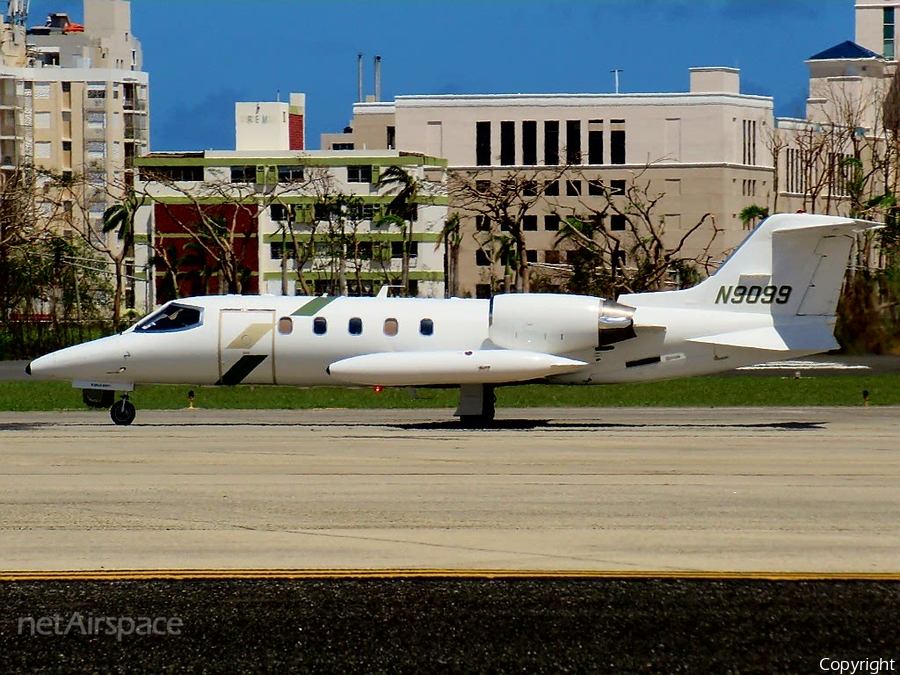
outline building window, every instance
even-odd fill
[[[315,335],[325,335],[327,331],[327,321],[325,317],[315,317],[313,321],[313,331]]]
[[[749,197],[756,197],[756,180],[748,179],[743,179],[742,184],[742,196]]]
[[[538,229],[537,222],[537,215],[524,215],[522,221],[522,229],[526,231],[535,231]]]
[[[304,180],[304,169],[300,166],[278,166],[277,169],[279,183],[285,183],[298,182]]]
[[[580,196],[582,193],[582,182],[579,180],[566,180],[566,190],[567,196]]]
[[[625,216],[616,214],[610,215],[610,229],[613,231],[626,231],[626,221]]]
[[[270,217],[272,221],[287,221],[289,218],[289,210],[285,205],[276,203],[270,206]]]
[[[610,149],[611,153],[610,160],[611,164],[626,164],[626,145],[625,120],[611,120]]]
[[[559,181],[549,181],[544,184],[544,196],[559,196]]]
[[[604,187],[602,181],[598,180],[588,180],[588,194],[591,196],[603,196],[605,193]]]
[[[491,163],[491,122],[476,122],[476,165],[483,166],[489,166]]]
[[[557,250],[548,250],[544,252],[544,259],[545,263],[550,264],[559,264],[561,260],[560,252]]]
[[[231,183],[235,184],[242,183],[255,183],[256,179],[256,166],[231,166]]]
[[[537,182],[533,180],[525,180],[522,185],[523,195],[527,197],[532,197],[537,196]]]
[[[420,334],[424,336],[429,336],[433,335],[434,329],[434,323],[432,319],[428,318],[425,318],[420,321]]]
[[[71,83],[69,82],[62,82],[62,92],[65,93],[69,93],[71,90]]]
[[[491,227],[491,222],[489,217],[484,215],[477,215],[476,218],[476,231],[490,231]]]
[[[491,263],[490,258],[486,252],[482,249],[478,249],[476,252],[476,265],[484,267],[485,266],[490,266]]]
[[[568,120],[566,123],[566,162],[570,165],[576,165],[581,164],[581,122],[577,120]]]
[[[598,165],[603,164],[603,120],[590,120],[588,124],[588,163],[592,165]]]
[[[101,112],[87,112],[87,126],[92,129],[104,129],[106,122],[106,116],[104,112],[100,111]]]
[[[404,241],[391,241],[391,257],[395,259],[399,259],[403,257]],[[411,241],[407,243],[408,247],[409,255],[412,258],[417,257],[418,253],[418,241]]]
[[[522,161],[523,165],[533,166],[537,164],[537,121],[522,121],[522,149],[523,157]]]
[[[559,121],[544,121],[544,164],[550,166],[559,164]]]
[[[291,259],[295,259],[295,252],[292,246],[289,246],[284,243],[275,242],[270,244],[270,256],[271,260]]]
[[[886,59],[893,60],[895,52],[895,46],[894,42],[895,34],[895,7],[885,7],[883,10],[883,36],[884,42],[883,51],[883,55]]]
[[[610,180],[610,195],[624,195],[626,188],[626,181],[622,179]]]
[[[349,320],[348,325],[348,331],[350,335],[358,336],[362,334],[363,328],[362,319],[358,317],[354,317]]]
[[[538,263],[537,251],[535,250],[526,250],[526,261],[529,263]]]
[[[399,321],[395,318],[389,318],[384,321],[384,325],[383,330],[384,334],[389,337],[394,337],[398,335],[399,329]]]
[[[347,170],[348,172],[348,183],[371,183],[373,174],[371,165],[359,165],[357,166],[349,166]]]
[[[293,322],[291,317],[281,317],[278,322],[278,330],[279,334],[284,335],[290,335],[293,330]]]
[[[100,158],[105,157],[106,151],[106,144],[101,141],[92,141],[87,143],[86,144],[86,153],[89,158]]]
[[[389,151],[395,149],[396,141],[396,135],[395,126],[386,126],[386,146]]]
[[[500,124],[500,161],[501,165],[515,165],[515,122],[511,121],[502,121]]]
[[[549,214],[544,216],[544,229],[547,231],[559,231],[560,220],[559,216],[555,214]]]
[[[62,150],[65,152],[71,152],[72,148],[72,142],[70,141],[62,141]]]
[[[198,182],[203,180],[203,166],[175,166],[167,167],[162,166],[158,167],[141,167],[141,176],[142,180],[178,182]]]
[[[755,165],[756,161],[756,141],[757,123],[753,120],[743,120],[743,149],[742,160],[744,165]]]
[[[87,97],[90,99],[99,99],[106,98],[106,84],[88,84]]]
[[[339,151],[343,151],[354,150],[355,146],[353,142],[343,142],[339,143],[332,143],[332,150]]]

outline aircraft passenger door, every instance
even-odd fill
[[[273,355],[275,319],[275,310],[256,310],[222,309],[219,316],[219,384],[229,385],[242,384],[274,384],[274,359]]]

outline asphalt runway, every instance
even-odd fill
[[[133,427],[114,427],[104,411],[0,414],[0,672],[109,673],[178,672],[209,673],[244,672],[817,673],[855,664],[858,672],[895,672],[900,665],[896,629],[900,615],[900,519],[898,439],[900,408],[786,409],[504,409],[495,429],[466,431],[450,420],[451,411],[141,411]]]
[[[112,426],[105,412],[0,413],[0,570],[223,569],[389,569],[895,573],[900,565],[900,409],[858,408],[646,409],[534,409],[498,411],[505,420],[494,430],[457,429],[448,410],[402,411],[141,411],[133,427]]]
[[[896,672],[900,662],[896,629],[900,586],[897,582],[631,579],[557,578],[383,578],[105,581],[0,583],[0,673],[516,673],[797,674],[836,672],[843,662],[852,675]]]

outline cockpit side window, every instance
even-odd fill
[[[186,330],[202,325],[202,313],[201,309],[173,303],[162,308],[144,319],[134,327],[136,332],[169,332]]]

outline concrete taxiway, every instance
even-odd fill
[[[114,427],[104,412],[0,413],[0,570],[201,569],[483,569],[636,571],[897,572],[900,558],[900,408],[634,409],[502,409],[500,428],[478,431],[459,429],[449,422],[451,411],[140,411],[133,427]]]

